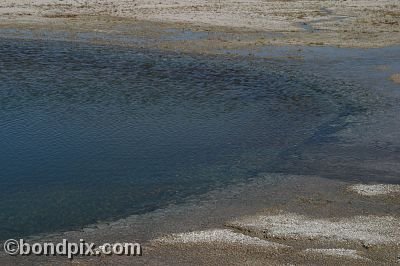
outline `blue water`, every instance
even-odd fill
[[[78,228],[97,221],[112,220],[132,214],[147,212],[174,203],[183,202],[187,196],[192,196],[248,178],[273,168],[279,155],[314,136],[319,127],[342,112],[347,103],[336,94],[326,93],[342,85],[341,81],[321,80],[298,69],[275,62],[169,54],[123,48],[53,41],[28,41],[0,39],[0,239]]]

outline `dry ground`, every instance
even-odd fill
[[[78,30],[83,28],[110,31],[115,29],[110,26],[110,21],[114,20],[131,25],[146,21],[172,25],[177,28],[190,28],[198,30],[231,32],[244,33],[253,31],[260,32],[281,33],[268,37],[257,33],[251,40],[251,44],[286,44],[331,45],[359,47],[375,47],[400,44],[400,3],[396,0],[350,0],[346,1],[274,0],[267,1],[259,0],[248,1],[240,0],[210,0],[206,1],[188,0],[88,0],[3,0],[0,4],[0,27],[7,27],[26,26],[55,27]],[[100,17],[107,18],[107,23],[100,24],[92,20]]]

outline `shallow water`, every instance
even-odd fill
[[[74,43],[50,41],[28,41],[0,39],[0,193],[0,239],[71,229],[102,220],[110,220],[136,213],[142,213],[183,201],[187,197],[251,177],[276,167],[277,158],[292,148],[304,142],[329,141],[321,136],[331,132],[322,130],[328,122],[355,110],[352,104],[334,90],[346,86],[341,80],[322,80],[294,66],[259,60],[196,57]]]

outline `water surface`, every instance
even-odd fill
[[[322,126],[347,112],[351,105],[339,93],[331,93],[339,86],[344,86],[341,80],[322,80],[297,68],[271,61],[213,58],[139,51],[131,49],[52,41],[0,40],[0,239],[71,229],[104,220],[111,220],[133,214],[146,212],[184,201],[185,197],[202,193],[214,188],[251,177],[274,168],[278,157],[286,151],[306,141],[321,141],[314,136]]]

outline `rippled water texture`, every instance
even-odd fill
[[[127,49],[61,42],[17,41],[0,39],[0,239],[75,228],[83,225],[149,211],[184,200],[186,196],[195,195],[220,186],[250,177],[273,168],[277,157],[288,149],[314,137],[317,129],[328,120],[333,119],[346,108],[345,101],[328,92],[339,86],[343,86],[343,82],[323,81],[288,66],[254,60],[196,57],[143,52]]]

